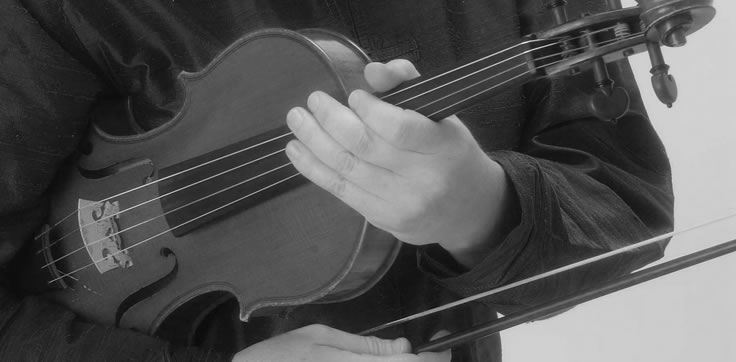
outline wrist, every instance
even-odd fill
[[[490,177],[484,180],[487,186],[487,196],[483,198],[485,204],[481,205],[481,209],[486,211],[477,213],[478,217],[475,221],[477,228],[469,228],[469,233],[462,238],[439,243],[460,265],[469,269],[481,262],[493,249],[497,245],[505,239],[506,235],[519,223],[520,207],[519,202],[511,182],[500,164],[488,158]]]

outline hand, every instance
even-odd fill
[[[304,176],[342,200],[363,215],[374,225],[392,234],[400,240],[417,245],[439,243],[464,265],[473,266],[485,254],[477,252],[488,247],[488,239],[503,228],[502,217],[511,200],[504,170],[483,152],[466,127],[454,116],[436,123],[416,112],[391,105],[362,90],[356,90],[350,94],[347,107],[323,92],[314,92],[308,99],[308,110],[294,107],[287,116],[287,123],[298,139],[287,144],[286,152],[292,163]],[[365,67],[365,79],[377,91],[386,91],[419,74],[409,61],[397,60],[386,64],[372,63]]]
[[[311,361],[328,362],[369,362],[373,361],[392,362],[449,362],[451,358],[450,350],[440,353],[422,353],[418,355],[410,354],[411,347],[407,339],[385,340],[370,336],[364,337],[344,332],[322,325],[311,325],[278,336],[254,345],[240,352],[234,356],[233,362],[285,362],[298,361],[307,362]]]

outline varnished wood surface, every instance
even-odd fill
[[[123,248],[162,233],[129,251],[134,266],[115,269],[101,274],[92,266],[74,274],[73,289],[55,293],[53,297],[90,320],[113,324],[118,305],[130,295],[177,269],[172,282],[154,295],[134,305],[122,316],[121,325],[153,333],[173,310],[202,293],[224,290],[236,295],[241,305],[241,319],[259,307],[300,304],[320,299],[335,290],[334,299],[352,297],[372,285],[388,267],[399,246],[393,238],[367,224],[363,218],[332,196],[310,184],[305,184],[263,202],[256,207],[229,214],[178,237],[172,234],[159,199],[121,214],[117,221],[121,230],[144,223],[122,233]],[[344,100],[351,89],[366,87],[360,74],[367,59],[356,47],[329,33],[314,31],[307,33],[317,41],[283,29],[252,34],[229,48],[206,69],[196,74],[181,74],[182,86],[186,88],[187,98],[181,113],[161,128],[139,135],[122,137],[110,135],[97,128],[90,136],[91,153],[81,158],[58,184],[52,207],[51,224],[75,210],[79,198],[96,201],[148,183],[152,184],[116,198],[122,210],[158,197],[161,192],[155,183],[162,169],[283,126],[288,109],[303,104],[311,91],[322,90]],[[71,252],[83,245],[73,216],[55,230],[52,240],[71,231],[73,233],[53,250],[57,257]],[[72,271],[91,262],[89,255],[82,250],[56,263],[62,272]],[[92,179],[82,175],[105,176]],[[171,250],[167,257],[162,250]]]

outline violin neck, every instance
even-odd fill
[[[493,95],[509,87],[515,87],[537,78],[539,72],[534,63],[533,53],[540,42],[524,38],[522,41],[496,52],[443,71],[419,77],[403,84],[398,88],[378,96],[383,100],[400,107],[414,110],[431,119],[437,121],[463,110],[485,98]]]

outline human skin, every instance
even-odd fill
[[[307,178],[340,199],[367,218],[372,224],[392,234],[401,241],[415,245],[440,244],[463,266],[470,268],[477,264],[515,222],[516,201],[502,167],[485,154],[468,129],[454,116],[434,122],[416,112],[391,105],[362,90],[355,90],[350,95],[346,106],[323,92],[314,92],[308,97],[307,108],[296,107],[287,114],[287,124],[297,138],[287,145],[286,152],[293,165]],[[369,63],[363,72],[368,83],[376,92],[383,92],[419,75],[414,66],[406,60],[397,60],[387,63]]]
[[[291,162],[305,177],[334,195],[363,215],[374,225],[392,234],[401,241],[416,245],[439,244],[467,269],[478,263],[492,246],[514,222],[516,204],[503,168],[484,153],[467,128],[455,116],[434,122],[416,112],[391,105],[362,90],[350,93],[347,107],[323,92],[315,92],[308,97],[307,108],[296,107],[287,114],[287,124],[297,138],[287,145],[286,152]],[[358,336],[320,325],[313,325],[289,332],[249,347],[236,355],[233,361],[404,361],[429,362],[450,360],[451,352],[411,354],[411,347],[406,339],[385,340],[370,336]],[[365,79],[376,92],[383,92],[419,75],[411,63],[402,59],[385,63],[369,63],[365,69]]]
[[[411,354],[411,344],[404,338],[392,340],[381,339],[373,336],[360,336],[344,332],[322,325],[311,325],[278,336],[256,344],[240,352],[234,356],[233,362],[381,362],[449,362],[452,354],[449,350],[439,353],[427,353]]]

